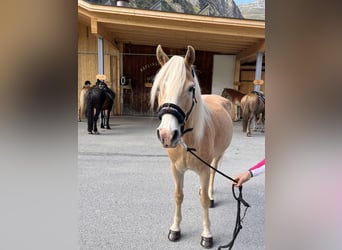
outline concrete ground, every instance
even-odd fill
[[[158,118],[144,117],[112,117],[110,120],[111,130],[100,129],[100,135],[88,135],[86,127],[86,121],[78,122],[79,209],[79,239],[80,249],[137,249],[180,250],[203,249],[200,245],[200,237],[202,230],[202,210],[199,199],[199,178],[195,173],[189,171],[185,174],[184,191],[184,200],[182,208],[183,218],[181,225],[182,237],[179,242],[170,242],[167,237],[168,231],[171,225],[174,211],[173,182],[169,167],[169,160],[166,153],[157,139],[155,130],[159,122]],[[243,227],[236,239],[233,250],[254,250],[265,249],[264,232],[265,174],[252,179],[244,185],[243,192],[244,198],[251,206],[248,210],[242,225]],[[254,132],[252,137],[247,137],[242,131],[242,126],[241,122],[234,122],[234,130],[232,142],[225,154],[219,169],[228,175],[233,177],[252,166],[265,157],[265,135],[260,132]],[[236,218],[236,202],[232,195],[231,182],[220,175],[216,175],[215,192],[215,208],[210,209],[211,228],[214,241],[213,249],[226,244],[231,240]]]

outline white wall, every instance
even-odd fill
[[[235,55],[214,55],[213,77],[212,86],[212,94],[216,94],[221,95],[222,92],[224,88],[233,88],[234,77],[235,65]]]

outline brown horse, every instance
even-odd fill
[[[228,88],[224,88],[221,94],[221,96],[222,96],[228,99],[232,102],[233,106],[233,111],[234,119],[232,120],[236,121],[240,120],[241,114],[241,101],[242,97],[246,94],[244,94],[234,89]]]
[[[170,228],[168,237],[170,241],[177,241],[181,236],[180,222],[182,218],[181,213],[181,206],[183,199],[183,191],[184,173],[188,170],[193,170],[199,175],[201,188],[200,199],[204,212],[201,245],[206,248],[212,247],[213,243],[210,227],[209,212],[209,207],[212,202],[213,205],[213,185],[215,172],[209,168],[185,150],[186,145],[195,149],[199,156],[216,168],[225,151],[230,144],[232,137],[231,103],[229,100],[217,95],[201,95],[201,91],[196,74],[192,68],[195,58],[195,49],[189,45],[185,57],[177,56],[173,56],[170,60],[159,45],[156,52],[158,61],[162,67],[156,76],[151,91],[151,99],[150,101],[152,108],[157,97],[159,107],[158,114],[161,121],[157,131],[157,136],[164,148],[166,148],[171,164],[171,170],[175,185],[175,191],[174,195],[176,205],[173,223]]]
[[[250,127],[252,120],[255,119],[255,123],[257,122],[258,118],[260,118],[263,126],[264,128],[265,118],[265,98],[263,94],[262,93],[253,91],[253,92],[246,94],[241,100],[241,105],[243,121],[243,132],[247,132],[247,136],[251,136],[251,132]]]

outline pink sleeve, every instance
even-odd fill
[[[254,170],[259,168],[264,165],[265,165],[265,159],[262,160],[255,165],[248,170]]]

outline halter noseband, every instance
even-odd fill
[[[171,103],[165,103],[160,106],[157,111],[159,119],[161,120],[163,115],[166,114],[170,114],[177,118],[178,121],[181,126],[181,134],[183,135],[187,132],[193,131],[192,130],[192,128],[191,128],[184,130],[184,128],[185,124],[189,117],[191,112],[192,112],[194,106],[197,101],[195,95],[195,88],[193,88],[192,91],[192,103],[191,107],[187,113],[185,115],[185,113],[178,105]]]
[[[179,124],[183,125],[185,122],[187,118],[185,114],[181,108],[177,105],[172,103],[165,103],[159,107],[158,112],[158,116],[161,121],[163,115],[166,114],[170,114],[176,117],[179,123]]]

